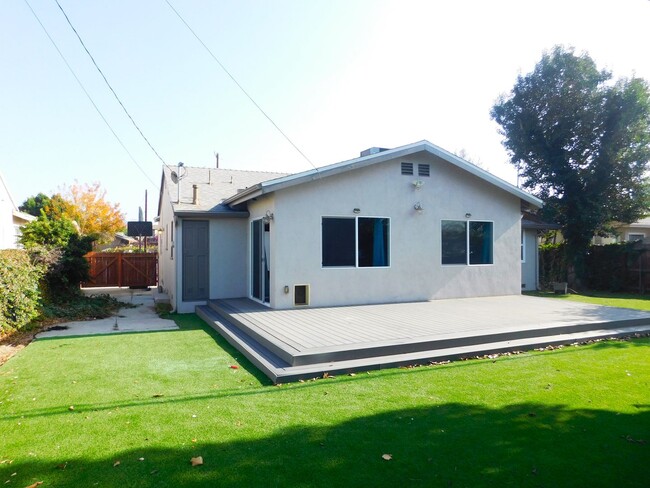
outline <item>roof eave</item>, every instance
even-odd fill
[[[250,214],[248,211],[230,211],[226,212],[222,211],[198,210],[175,210],[174,215],[181,218],[248,218]]]

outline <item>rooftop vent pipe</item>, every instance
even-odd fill
[[[192,204],[195,205],[197,205],[199,201],[198,186],[197,184],[194,184],[192,188],[193,188]]]

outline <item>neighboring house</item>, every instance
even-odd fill
[[[624,242],[632,242],[645,239],[650,238],[650,217],[646,217],[636,222],[628,224],[620,224],[613,226],[618,234],[615,236],[605,237],[597,236],[593,238],[593,243],[597,245],[603,245]]]
[[[131,237],[123,233],[116,233],[112,241],[108,243],[97,246],[93,251],[99,252],[103,251],[107,249],[111,249],[121,247],[133,246],[137,246],[139,242],[137,238]]]
[[[163,169],[159,207],[160,286],[178,312],[190,312],[208,299],[248,297],[279,310],[303,306],[331,306],[518,294],[521,290],[521,208],[540,208],[541,200],[425,140],[390,150],[373,148],[358,158],[288,176],[275,174],[200,168]]]
[[[1,174],[0,175],[0,249],[12,249],[20,247],[18,240],[21,234],[20,227],[32,221],[37,220],[35,216],[19,211],[12,198],[8,188]]]
[[[521,287],[522,291],[538,290],[539,286],[539,253],[540,235],[551,230],[558,230],[561,226],[554,224],[546,223],[533,213],[524,211],[522,212],[521,229]]]

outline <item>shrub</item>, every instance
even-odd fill
[[[31,320],[38,316],[40,295],[38,284],[44,270],[43,266],[32,263],[27,252],[23,250],[0,250],[0,335],[25,327]]]
[[[553,282],[563,282],[567,281],[567,262],[564,244],[543,244],[540,246],[539,259],[539,263],[540,283],[543,289],[550,289]]]

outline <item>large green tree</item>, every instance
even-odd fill
[[[607,230],[610,223],[615,221],[628,223],[639,219],[648,211],[649,197],[646,173],[650,159],[650,90],[647,82],[639,78],[613,80],[610,72],[598,69],[594,61],[586,54],[576,55],[574,50],[556,46],[550,53],[546,53],[530,74],[519,76],[512,90],[498,99],[491,111],[491,116],[500,126],[511,163],[517,167],[523,186],[545,202],[544,215],[562,226],[570,267],[577,276],[568,277],[573,284],[579,284],[585,256],[592,237]]]

